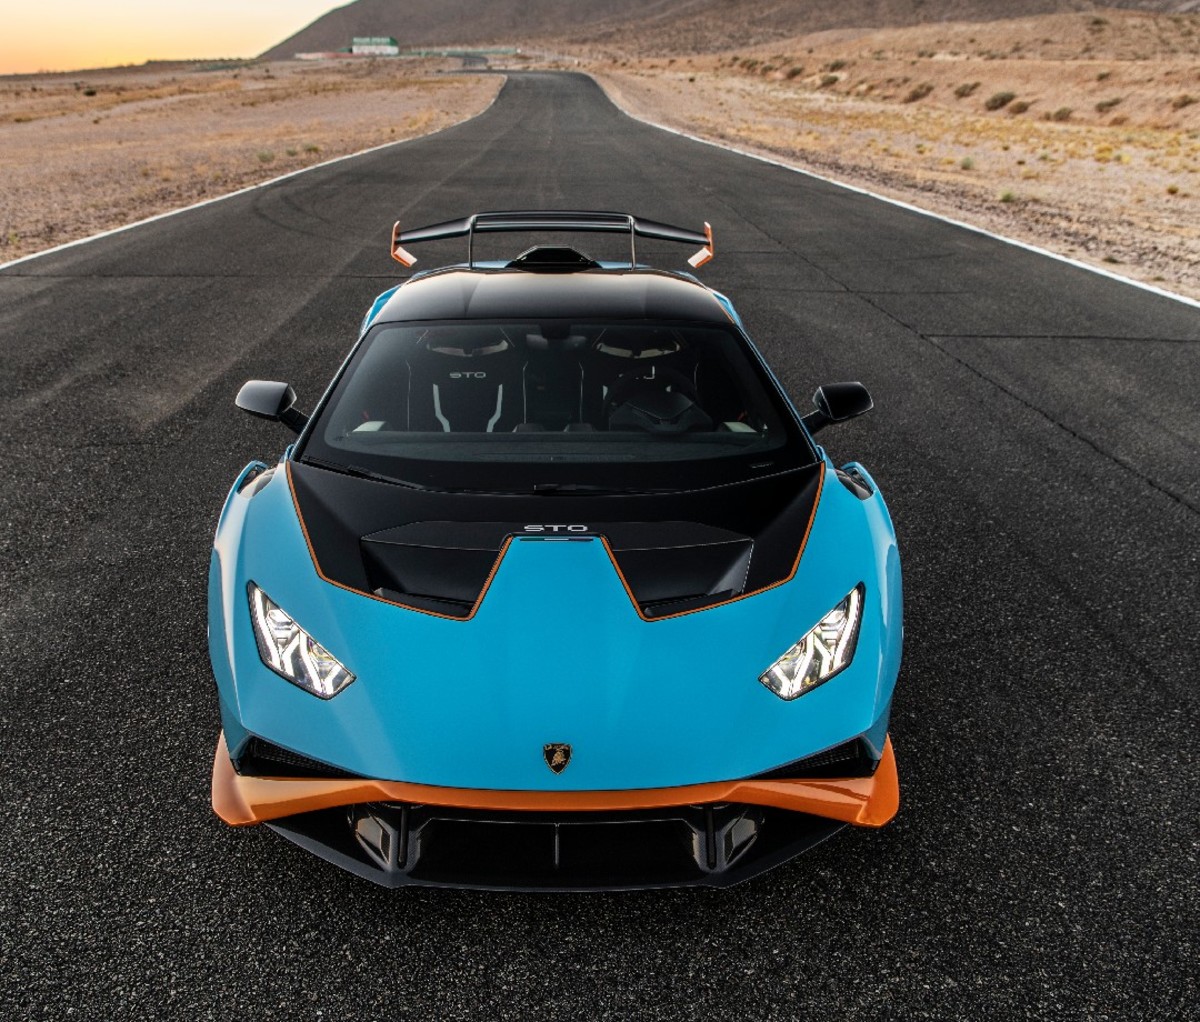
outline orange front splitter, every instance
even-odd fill
[[[735,802],[805,813],[862,827],[881,827],[895,816],[899,803],[898,775],[890,737],[886,740],[881,761],[872,777],[810,780],[744,780],[652,789],[574,791],[521,791],[455,788],[361,778],[331,779],[243,776],[234,771],[222,732],[217,745],[212,780],[212,806],[218,817],[235,826],[251,825],[311,811],[368,802],[400,802],[486,810],[561,812],[618,811]]]

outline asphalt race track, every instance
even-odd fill
[[[517,75],[482,117],[434,135],[0,271],[0,398],[4,483],[0,491],[0,777],[0,1015],[5,1019],[917,1019],[1183,1019],[1200,1014],[1197,718],[1200,621],[1200,313],[1197,309],[803,176],[665,133],[626,118],[583,76]],[[264,829],[230,830],[210,813],[208,788],[218,714],[205,649],[205,585],[212,530],[228,485],[247,460],[278,457],[290,434],[234,410],[233,395],[247,377],[289,379],[309,406],[349,346],[370,299],[397,279],[386,241],[394,218],[414,226],[485,208],[610,208],[715,230],[717,258],[700,276],[735,298],[752,334],[802,407],[817,383],[860,378],[877,400],[872,415],[821,435],[836,460],[862,460],[884,488],[900,537],[906,577],[906,656],[892,722],[903,796],[899,818],[881,833],[846,830],[799,860],[733,890],[554,896],[376,889],[304,853]],[[420,249],[422,267],[463,258],[459,241]],[[677,267],[688,252],[668,246],[660,258]]]

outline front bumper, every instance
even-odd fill
[[[227,823],[239,826],[263,823],[321,857],[384,886],[415,885],[540,890],[620,889],[694,885],[729,886],[788,860],[846,825],[880,828],[895,816],[899,801],[897,769],[889,737],[875,773],[868,777],[792,780],[743,780],[653,789],[565,791],[514,791],[452,788],[359,778],[326,779],[246,776],[235,772],[222,734],[215,755],[212,788],[213,810]]]

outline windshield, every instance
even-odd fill
[[[814,452],[744,340],[731,326],[628,322],[554,322],[474,321],[378,325],[363,340],[309,432],[299,459],[319,466],[438,488],[514,492],[591,490],[646,491],[689,489],[739,481],[813,462]]]

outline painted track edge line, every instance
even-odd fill
[[[819,181],[976,233],[1025,250],[1196,308],[1200,308],[1200,300],[1121,275],[1045,248],[991,231],[985,228],[932,211],[901,200],[882,195],[860,186],[849,184],[790,163],[670,127],[632,113],[621,104],[601,80],[590,75],[616,107],[633,120],[681,137],[801,174]]]
[[[458,126],[484,114],[495,104],[509,76],[505,75],[491,101],[480,111],[446,125],[436,131],[388,142],[362,150],[336,157],[271,178],[230,192],[181,207],[165,211],[127,224],[74,240],[0,264],[0,271],[46,256],[125,232],[164,219],[236,197],[289,179],[294,177],[348,160],[423,139]]]

